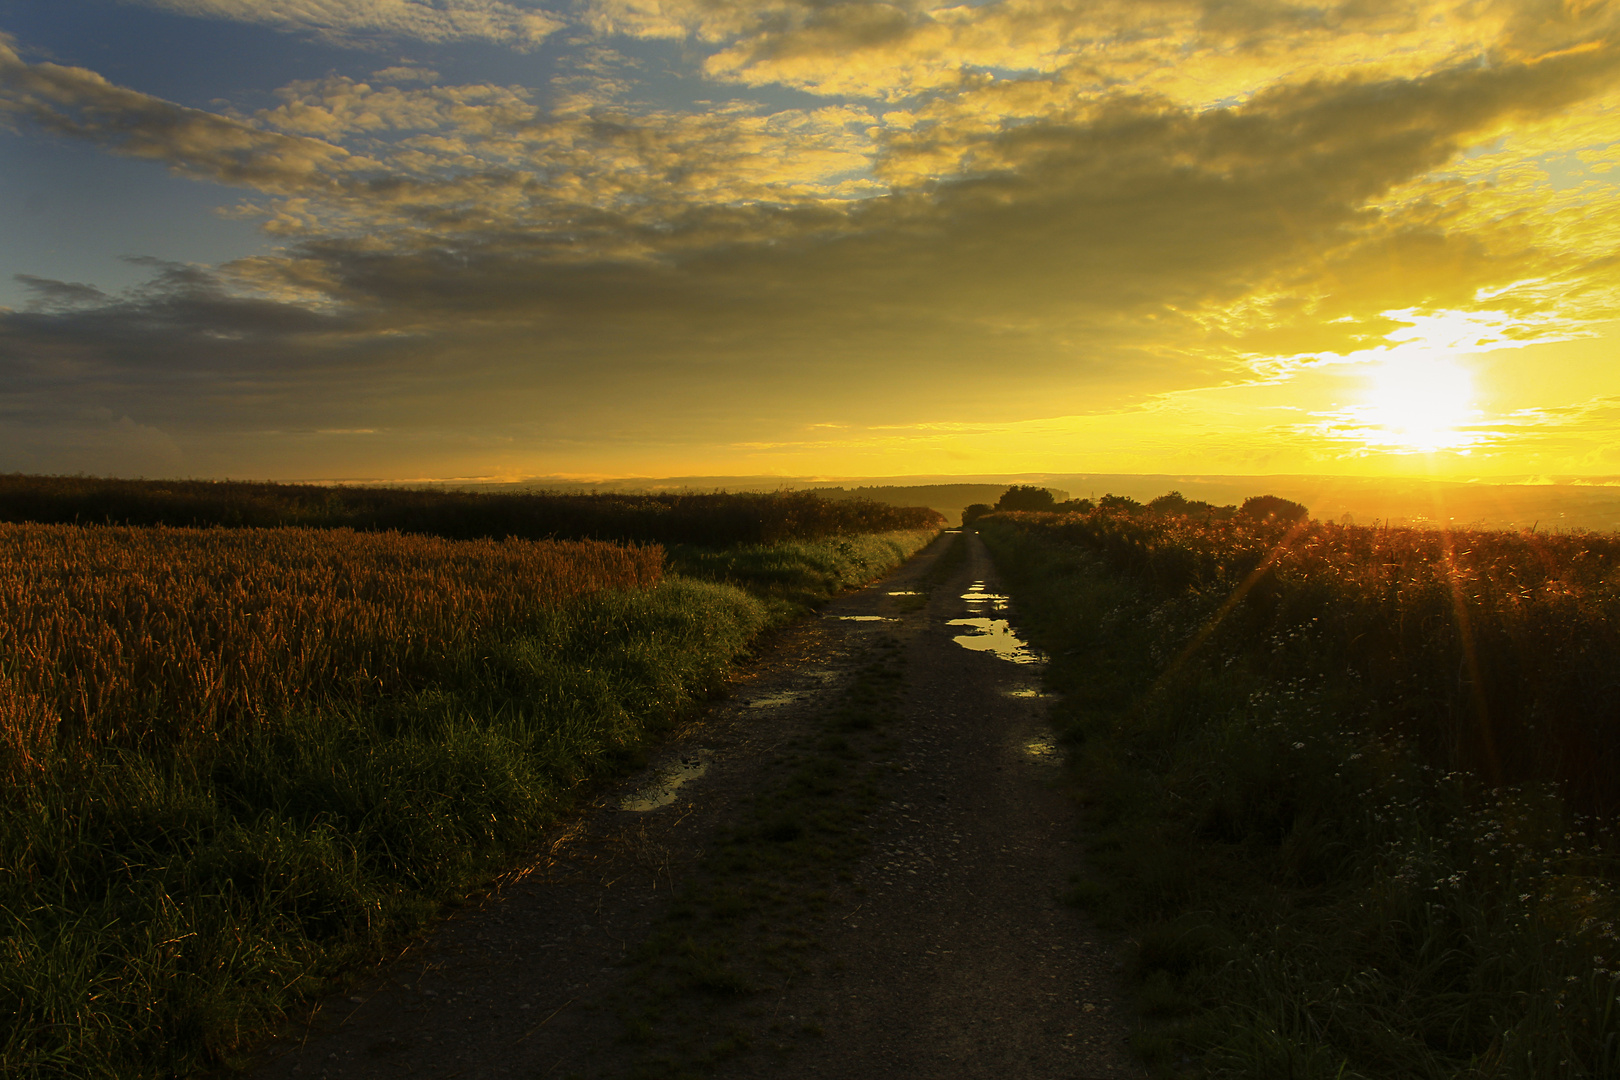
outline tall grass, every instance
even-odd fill
[[[1146,1020],[1136,1043],[1163,1074],[1247,1077],[1602,1077],[1620,1070],[1620,919],[1611,778],[1567,754],[1573,744],[1612,754],[1606,682],[1620,660],[1607,620],[1614,611],[1614,539],[1227,524],[1091,516],[1005,515],[981,524],[1035,641],[1047,652],[1091,825],[1092,876],[1075,896],[1136,939],[1139,1005]]]
[[[680,545],[669,549],[671,569],[683,575],[737,585],[766,600],[779,617],[789,617],[816,606],[847,589],[868,582],[897,565],[931,541],[938,531],[933,528],[807,539],[773,544],[744,544],[727,547]]]
[[[477,493],[414,489],[209,481],[153,481],[0,474],[0,521],[185,526],[299,526],[426,534],[454,538],[594,539],[719,546],[783,542],[855,534],[938,527],[944,519],[926,507],[894,507],[864,499],[828,500],[809,492],[655,494]]]
[[[217,734],[229,726],[335,700],[356,701],[409,687],[482,638],[524,630],[551,611],[592,592],[649,588],[662,576],[663,550],[587,542],[455,542],[425,537],[298,529],[149,529],[0,524],[0,710],[12,718],[3,735],[18,764],[35,763],[59,732],[97,742],[171,741]]]
[[[1620,811],[1620,536],[1587,534],[1546,536],[1500,531],[1361,527],[1312,522],[1202,521],[1100,513],[1027,516],[1020,527],[1090,550],[1203,620],[1181,648],[1227,649],[1248,642],[1264,644],[1279,678],[1302,663],[1338,670],[1358,680],[1358,691],[1385,730],[1415,742],[1435,768],[1468,770],[1493,783],[1555,782],[1583,811]]]

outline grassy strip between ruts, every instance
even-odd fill
[[[752,576],[752,590],[675,575],[649,591],[598,594],[564,606],[540,625],[461,649],[433,681],[354,706],[330,705],[313,714],[290,713],[176,754],[128,747],[52,759],[26,784],[6,788],[0,828],[0,906],[9,925],[0,960],[0,1072],[15,1077],[157,1077],[222,1062],[337,973],[423,925],[433,912],[521,856],[587,780],[633,765],[649,741],[719,686],[732,660],[762,628],[901,563],[933,534],[918,532],[764,546],[736,558],[814,569],[813,581],[792,572],[779,596],[765,573]],[[696,572],[725,578],[726,556],[712,553]]]
[[[1428,768],[1412,746],[1384,735],[1344,670],[1327,670],[1308,640],[1247,639],[1237,630],[1202,639],[1214,608],[1163,600],[1089,551],[993,520],[979,523],[1033,641],[1053,658],[1046,678],[1062,698],[1056,717],[1073,746],[1074,775],[1088,807],[1088,844],[1095,876],[1079,883],[1074,897],[1137,941],[1138,1050],[1162,1075],[1314,1078],[1461,1077],[1563,1078],[1620,1076],[1620,1008],[1616,1008],[1614,865],[1598,841],[1596,823],[1574,817],[1551,790],[1526,787],[1489,789],[1469,775]],[[1179,648],[1189,638],[1208,642],[1200,652]]]
[[[668,548],[668,563],[674,572],[691,577],[734,584],[765,600],[773,619],[788,619],[816,606],[854,584],[872,580],[909,557],[938,535],[933,529],[871,534],[858,534],[771,544],[744,544],[721,548],[678,545]]]
[[[618,1003],[629,1041],[639,1049],[631,1078],[679,1080],[704,1076],[720,1061],[742,1054],[788,1055],[799,1041],[822,1034],[813,1018],[785,1018],[769,1008],[770,991],[781,990],[807,968],[807,957],[817,946],[817,926],[830,906],[862,889],[851,883],[853,869],[869,845],[864,822],[881,801],[881,781],[897,742],[888,729],[896,711],[903,671],[898,640],[885,635],[873,642],[855,679],[803,737],[770,763],[767,781],[742,808],[679,890],[670,913],[639,948],[636,974]]]

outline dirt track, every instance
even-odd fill
[[[945,545],[939,543],[882,582],[828,606],[822,617],[782,633],[706,716],[670,744],[648,771],[609,793],[556,835],[549,853],[350,994],[326,1003],[306,1030],[291,1031],[268,1049],[254,1077],[536,1077],[658,1075],[627,1043],[616,1007],[636,969],[627,961],[665,916],[671,897],[717,832],[725,828],[784,748],[801,744],[880,635],[899,640],[905,680],[883,783],[884,806],[865,820],[871,846],[814,921],[814,946],[794,976],[732,1008],[762,1029],[794,1035],[773,1053],[759,1047],[709,1067],[726,1078],[1075,1078],[1140,1076],[1123,1044],[1115,948],[1060,898],[1080,862],[1074,808],[1055,783],[1060,772],[1039,696],[1039,666],[965,648],[952,639],[976,628],[948,624],[970,615],[999,618],[994,601],[964,601],[976,581],[995,594],[995,570],[971,533],[967,559],[926,598],[891,595],[917,589]],[[660,792],[675,796],[667,805],[636,813],[620,806]],[[672,792],[661,777],[690,776]]]

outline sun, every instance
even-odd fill
[[[1480,415],[1474,404],[1474,385],[1471,373],[1449,355],[1404,353],[1384,359],[1367,376],[1368,384],[1363,403],[1353,409],[1360,430],[1356,433],[1367,444],[1400,453],[1429,453],[1445,450],[1463,450],[1479,441],[1479,433],[1470,429]]]

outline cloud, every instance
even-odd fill
[[[102,299],[54,282],[39,295],[86,301],[0,317],[0,412],[67,417],[88,400],[168,431],[379,432],[366,439],[499,437],[522,447],[632,443],[653,422],[667,439],[772,444],[792,425],[1004,424],[1044,415],[1103,415],[1179,389],[1285,378],[1311,357],[1369,347],[1401,324],[1390,312],[1464,311],[1507,327],[1614,315],[1620,231],[1612,214],[1580,212],[1612,199],[1620,55],[1605,9],[1537,21],[1502,3],[1473,18],[1459,5],[1087,4],[1008,0],[975,9],[866,4],[638,3],[590,9],[602,30],[703,41],[710,77],[750,85],[783,84],[825,96],[789,109],[730,97],[687,109],[635,100],[633,64],[597,43],[553,86],[433,85],[398,72],[294,82],[251,118],[190,111],[76,70],[0,55],[0,106],[9,116],[258,192],[250,206],[285,246],[217,269],[157,264],[146,288]],[[1546,157],[1567,150],[1584,171],[1578,184],[1553,183]]]
[[[562,19],[533,4],[503,0],[359,0],[138,0],[146,5],[184,15],[269,25],[279,30],[309,33],[331,43],[351,47],[375,44],[378,39],[408,38],[433,43],[473,40],[489,41],[528,51],[567,24]]]
[[[98,288],[84,283],[67,282],[25,274],[15,274],[14,278],[32,293],[30,307],[37,310],[53,310],[106,303],[110,298]]]
[[[184,107],[114,84],[90,70],[47,63],[29,64],[21,59],[12,40],[0,34],[0,122],[15,126],[22,120],[54,133],[86,140],[118,154],[161,161],[194,177],[284,193],[329,186],[329,176],[352,166],[344,149],[316,140],[267,131],[216,113]]]
[[[657,415],[671,432],[692,435],[730,415],[762,433],[811,412],[823,421],[918,423],[939,415],[1014,418],[1063,401],[1063,411],[1106,410],[1179,387],[1251,378],[1254,355],[1351,348],[1384,338],[1394,295],[1411,307],[1454,302],[1546,269],[1519,235],[1472,229],[1457,235],[1415,211],[1368,212],[1369,203],[1452,159],[1468,142],[1563,108],[1612,77],[1613,55],[1590,52],[1533,62],[1447,71],[1418,80],[1343,79],[1275,89],[1232,108],[1199,111],[1140,96],[1103,100],[1083,116],[959,137],[953,173],[867,200],[748,200],[764,183],[737,176],[730,164],[769,146],[811,145],[851,126],[849,117],[731,115],[547,118],[522,98],[502,99],[503,120],[480,129],[453,117],[494,97],[426,92],[393,110],[355,84],[299,92],[351,130],[354,116],[443,117],[444,155],[474,153],[478,169],[430,183],[434,167],[372,187],[374,199],[342,210],[373,230],[335,230],[317,213],[286,250],[213,273],[166,265],[148,290],[87,311],[12,316],[0,323],[0,357],[35,409],[98,385],[109,399],[145,399],[153,423],[206,412],[209,424],[282,429],[480,425],[560,438],[614,437]],[[503,139],[522,139],[551,182],[493,170],[482,157]],[[895,139],[878,149],[878,165],[935,149]],[[29,367],[39,356],[73,357],[72,369]],[[230,291],[232,277],[266,299],[249,300]]]
[[[63,472],[126,476],[180,476],[189,472],[187,455],[179,443],[166,431],[105,410],[96,410],[63,423],[49,424],[10,421],[0,428],[0,469]]]
[[[371,78],[377,81],[388,83],[403,83],[420,82],[432,84],[441,80],[440,73],[430,68],[408,65],[394,65],[373,72]]]
[[[1150,4],[1116,0],[1079,4],[1066,0],[1008,0],[984,5],[927,3],[916,0],[770,0],[761,4],[721,0],[590,0],[585,19],[600,30],[650,38],[695,38],[721,46],[703,61],[708,75],[756,86],[778,83],[821,94],[849,94],[893,100],[955,86],[977,74],[1058,76],[1073,91],[1149,91],[1187,103],[1206,105],[1239,98],[1261,86],[1338,66],[1378,67],[1388,74],[1416,75],[1502,45],[1505,34],[1526,41],[1525,29],[1536,25],[1550,42],[1575,23],[1587,28],[1593,17],[1552,20],[1561,30],[1546,31],[1547,21],[1517,17],[1513,6],[1437,0],[1416,4],[1201,0],[1163,0]]]

